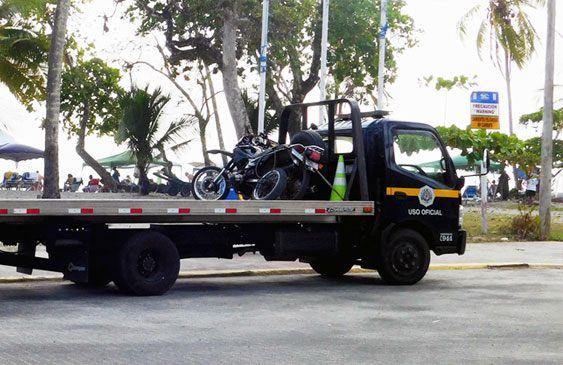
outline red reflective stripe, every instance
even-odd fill
[[[26,214],[38,214],[40,213],[40,209],[36,208],[28,208],[26,212],[28,213]]]
[[[94,210],[93,208],[81,208],[80,212],[82,213],[80,214],[91,214],[95,211]]]
[[[281,209],[277,208],[271,208],[270,211],[270,213],[281,213]]]
[[[225,211],[225,213],[236,213],[237,211],[237,209],[235,208],[226,208]]]
[[[8,214],[8,209],[0,209],[0,214]]]
[[[326,209],[322,208],[316,208],[315,211],[315,213],[326,213]]]
[[[189,208],[179,208],[179,213],[190,213],[191,209]]]
[[[142,208],[131,208],[130,211],[131,214],[141,214],[143,212]]]

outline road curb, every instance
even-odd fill
[[[311,274],[315,274],[315,270],[302,268],[286,268],[284,269],[267,269],[245,270],[211,270],[189,271],[180,272],[178,277],[179,279],[200,278],[235,277],[288,275]],[[436,264],[429,267],[430,271],[441,270],[466,270],[487,269],[532,268],[542,268],[563,269],[563,264],[537,263],[530,264],[528,263],[489,263],[485,264],[473,263],[465,264]],[[44,276],[38,277],[31,276],[27,277],[18,277],[0,278],[0,284],[7,283],[20,283],[50,281],[61,281],[64,279],[60,276]],[[371,273],[376,271],[359,268],[353,268],[349,273]]]

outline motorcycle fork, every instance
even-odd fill
[[[217,184],[219,181],[222,175],[226,173],[230,168],[232,164],[232,161],[229,161],[226,166],[221,169],[219,173],[213,181],[214,184]],[[228,183],[228,180],[225,181]]]

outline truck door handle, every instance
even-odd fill
[[[406,200],[407,196],[408,195],[404,192],[395,192],[394,195],[397,199],[404,200]]]

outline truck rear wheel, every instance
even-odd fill
[[[377,270],[380,275],[388,284],[403,285],[411,285],[421,280],[427,272],[430,261],[430,253],[428,245],[425,239],[417,232],[411,229],[400,229],[392,235],[388,244],[383,243],[379,251],[379,255],[377,259]]]
[[[319,274],[326,277],[338,277],[342,276],[350,271],[354,264],[354,260],[347,257],[338,256],[334,257],[319,258],[312,260],[309,263],[312,269]]]
[[[180,265],[179,255],[177,249],[171,240],[161,233],[152,231],[145,231],[133,235],[117,252],[115,268],[113,280],[117,287],[126,293],[143,296],[155,295],[159,295],[163,294],[170,289],[175,282],[178,276]]]

